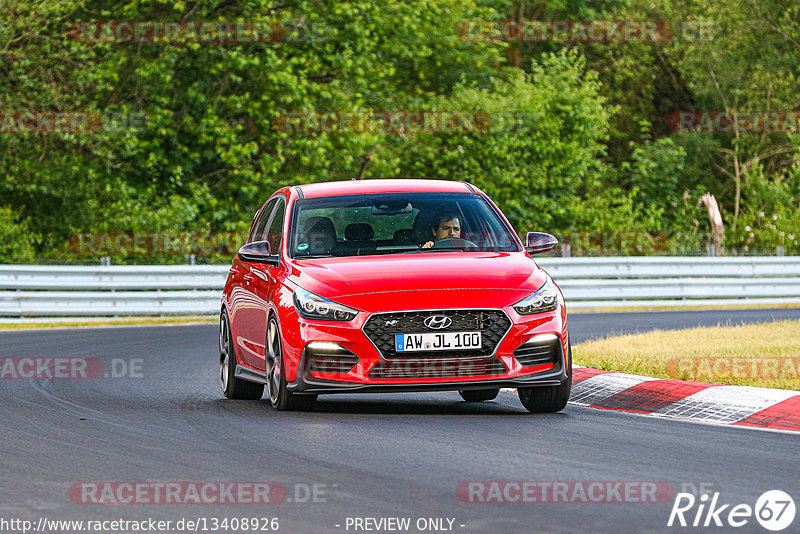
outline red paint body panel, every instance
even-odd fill
[[[325,182],[299,186],[303,193],[305,198],[314,198],[354,194],[405,193],[425,192],[438,193],[466,193],[473,192],[468,185],[462,182],[435,180],[393,179],[371,179],[369,180],[360,180]],[[473,185],[472,189],[477,190]]]
[[[546,276],[529,256],[522,253],[486,252],[438,253],[361,257],[327,258],[303,260],[292,260],[290,264],[297,284],[304,288],[327,298],[348,296],[385,291],[399,292],[438,289],[467,289],[474,291],[505,289],[517,291],[527,291],[517,301],[539,288],[544,283]]]

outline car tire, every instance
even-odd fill
[[[230,399],[257,400],[262,398],[264,389],[264,385],[238,378],[235,377],[236,363],[236,358],[231,337],[231,333],[230,324],[227,313],[223,310],[220,317],[219,346],[220,360],[220,380],[224,396]]]
[[[294,394],[288,390],[284,369],[282,345],[279,325],[275,317],[271,316],[268,324],[265,347],[266,358],[267,388],[271,404],[276,410],[285,411],[308,411],[313,409],[317,400],[317,395],[300,395]]]
[[[469,402],[479,402],[493,400],[498,396],[500,389],[498,388],[494,388],[492,389],[468,390],[459,390],[459,393],[463,400]]]
[[[555,413],[563,410],[566,406],[570,396],[572,380],[572,365],[571,344],[568,345],[567,371],[567,379],[561,384],[557,386],[535,387],[522,387],[518,388],[518,395],[521,402],[528,411],[534,413]]]

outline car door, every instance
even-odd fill
[[[260,370],[265,370],[265,350],[267,320],[270,303],[277,285],[276,279],[281,270],[279,260],[280,256],[286,204],[282,197],[275,208],[262,240],[269,242],[271,254],[275,257],[275,263],[259,263],[250,265],[250,273],[254,278],[250,286],[253,299],[258,303],[258,316],[254,313],[252,317],[253,321],[248,324],[248,332],[251,337],[254,346],[260,347],[257,357],[256,367]]]
[[[259,296],[265,293],[260,286],[267,278],[260,269],[260,265],[243,261],[236,255],[231,270],[235,280],[231,294],[232,309],[230,315],[233,345],[240,363],[255,369],[264,371],[264,346],[265,336],[263,332],[266,322],[266,302]],[[267,202],[257,216],[247,242],[261,241],[265,239],[275,208],[283,199],[276,197]]]

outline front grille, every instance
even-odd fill
[[[486,375],[499,375],[507,373],[507,369],[501,360],[493,358],[451,358],[438,360],[414,358],[381,362],[374,367],[369,375],[371,379],[399,379],[432,378],[467,377]]]
[[[432,357],[439,359],[484,356],[492,356],[499,342],[511,327],[511,321],[502,310],[428,310],[424,311],[396,312],[374,314],[365,323],[363,330],[385,359]],[[482,335],[482,346],[478,349],[447,351],[395,352],[395,334],[428,333],[449,332],[480,331]],[[425,319],[433,315],[444,315],[452,319],[452,324],[444,329],[429,329],[424,324]]]
[[[544,339],[540,341],[535,338],[521,345],[514,351],[513,355],[522,366],[530,366],[551,363],[557,363],[559,354],[559,339],[556,337]]]

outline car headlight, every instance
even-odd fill
[[[513,305],[514,310],[521,315],[527,315],[550,311],[554,310],[557,306],[558,302],[558,291],[552,280],[548,278],[544,285],[527,297]]]
[[[298,287],[294,292],[294,304],[297,311],[303,318],[312,319],[338,321],[349,321],[356,317],[357,311],[319,296]]]

